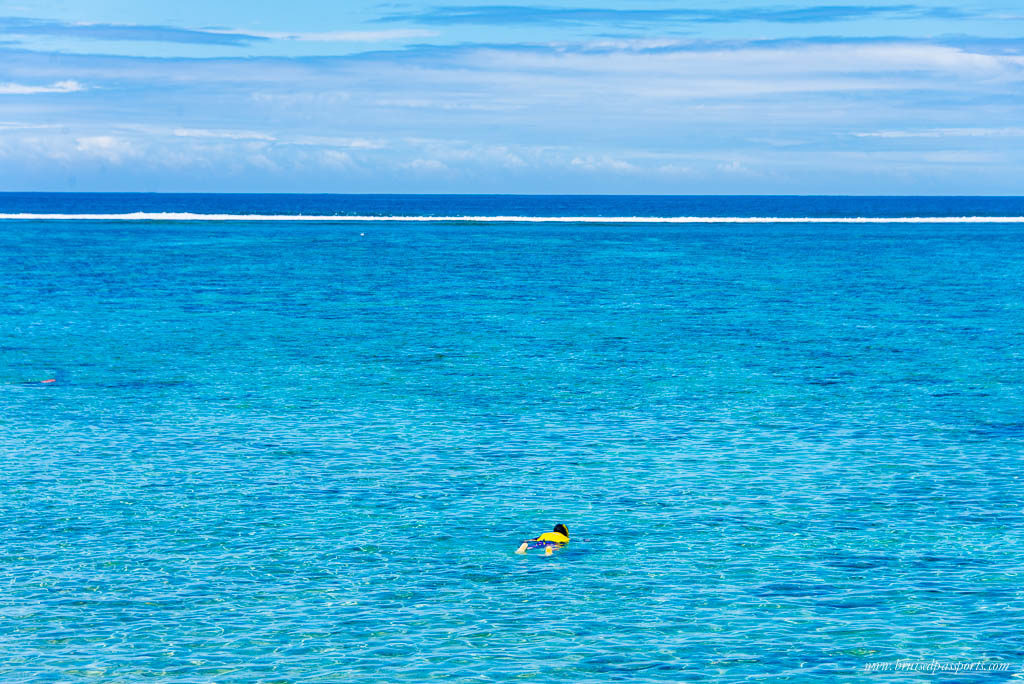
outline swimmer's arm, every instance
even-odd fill
[[[515,552],[517,554],[525,554],[529,543],[537,540],[537,538],[532,539],[524,540],[520,546]]]

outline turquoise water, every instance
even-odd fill
[[[658,680],[686,681],[889,679],[866,668],[899,660],[1007,663],[1008,673],[961,675],[957,681],[1002,680],[1024,671],[1024,526],[1021,455],[1024,438],[1024,227],[1018,224],[690,225],[351,222],[0,221],[0,678],[11,680],[419,681],[431,678],[554,681]],[[558,523],[567,524],[575,540],[550,558],[512,554],[519,542]],[[609,199],[612,216],[657,215],[679,207]],[[59,210],[139,210],[123,200],[71,198]],[[979,215],[979,202],[932,199],[951,216]],[[789,199],[788,215],[831,214],[812,200]],[[186,198],[160,209],[222,210],[224,205]],[[708,215],[737,216],[725,199],[702,198]],[[531,198],[491,200],[498,209],[530,213]],[[58,200],[6,198],[8,212]],[[1021,201],[1004,200],[989,215],[1017,216]],[[583,201],[563,197],[561,215],[579,215]],[[839,214],[886,213],[837,201]],[[744,215],[781,216],[748,199]]]

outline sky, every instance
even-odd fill
[[[171,4],[128,0],[0,0],[0,191],[440,193],[1024,195],[1024,6],[1017,0],[954,3],[873,1],[865,4],[824,4],[746,0],[703,2],[572,0],[499,4],[464,2],[372,2],[365,0],[178,0]]]

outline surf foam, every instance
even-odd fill
[[[979,224],[994,223],[1024,223],[1024,216],[993,217],[989,216],[895,217],[768,217],[690,216],[668,217],[626,216],[617,217],[595,216],[422,216],[314,215],[214,214],[182,212],[133,212],[114,214],[0,213],[0,220],[36,220],[148,221],[265,222],[323,222],[346,223],[381,222],[458,223],[555,223],[600,224],[752,224],[770,223],[797,224],[837,223],[841,224],[932,223],[946,224],[969,223]]]

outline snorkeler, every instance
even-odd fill
[[[552,532],[544,533],[533,539],[524,541],[515,553],[520,554],[525,554],[528,549],[545,548],[545,555],[551,555],[555,548],[560,548],[570,541],[567,527],[563,524],[556,524]]]

